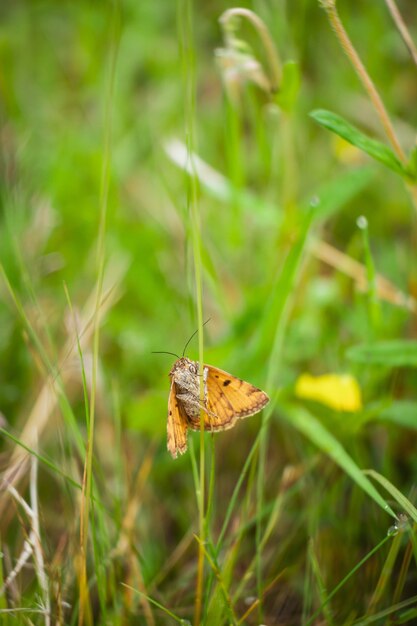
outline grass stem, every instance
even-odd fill
[[[366,91],[373,105],[383,127],[387,137],[397,155],[403,163],[406,161],[406,156],[399,142],[388,114],[382,100],[359,55],[353,45],[344,27],[337,10],[335,0],[322,0],[321,3],[328,17],[330,23],[342,48],[350,61],[354,69]]]
[[[100,196],[99,222],[97,248],[97,276],[95,304],[93,318],[93,345],[92,378],[90,396],[88,435],[81,501],[80,522],[79,588],[79,605],[78,626],[83,626],[84,620],[89,624],[93,623],[89,598],[87,568],[88,533],[93,476],[92,471],[94,444],[96,405],[97,377],[99,357],[99,341],[100,335],[101,309],[100,305],[103,293],[105,258],[105,238],[107,217],[108,197],[110,181],[110,153],[111,131],[111,115],[114,93],[117,53],[117,41],[113,40],[110,62],[108,92],[105,101],[104,127],[105,128],[102,172]]]

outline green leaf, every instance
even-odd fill
[[[386,512],[395,517],[395,514],[370,481],[337,439],[330,433],[317,418],[303,408],[287,405],[284,406],[280,405],[281,413],[288,421],[311,441],[319,449],[326,454],[350,476],[357,484],[361,488]]]
[[[397,340],[375,342],[371,344],[362,344],[351,347],[347,350],[346,355],[350,360],[357,362],[390,367],[413,366],[417,366],[417,341]]]
[[[341,137],[393,171],[405,178],[410,179],[415,179],[415,175],[403,164],[389,147],[376,140],[371,139],[338,115],[326,110],[319,109],[311,112],[310,116],[321,125]]]

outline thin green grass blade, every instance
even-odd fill
[[[124,507],[123,498],[124,484],[125,480],[123,464],[122,422],[119,387],[115,382],[112,386],[112,403],[113,411],[112,411],[115,434],[115,448],[116,452],[114,461],[115,487],[116,490],[114,500],[114,505],[113,509],[115,517],[115,523],[117,528],[121,528]]]
[[[190,437],[189,446],[190,459],[191,465],[193,478],[195,491],[198,498],[199,492],[199,478],[197,462],[194,439]]]
[[[332,611],[328,604],[330,600],[327,593],[326,587],[321,570],[312,540],[309,541],[308,555],[312,573],[318,589],[321,605],[323,608],[323,614],[325,622],[328,626],[334,626],[334,623]]]
[[[396,572],[394,575],[394,567],[401,546],[402,540],[401,534],[397,534],[393,539],[389,550],[381,571],[376,587],[369,603],[368,609],[367,613],[370,615],[374,613],[379,602],[389,594],[388,584],[392,576],[396,576]]]
[[[214,559],[216,559],[216,552],[211,534],[211,523],[214,513],[215,502],[214,493],[216,477],[216,473],[215,468],[216,464],[214,438],[212,433],[210,440],[210,473],[207,497],[207,505],[205,523],[206,544],[209,546]],[[207,622],[207,615],[213,582],[214,582],[214,572],[211,570],[206,582],[204,591],[203,614],[203,624]]]
[[[92,606],[90,597],[88,563],[89,525],[93,526],[92,532],[94,537],[95,516],[91,515],[92,499],[95,489],[95,483],[93,466],[97,395],[97,386],[100,352],[100,325],[101,304],[104,287],[105,264],[106,254],[106,234],[108,215],[110,180],[112,128],[112,117],[115,93],[116,71],[120,35],[118,9],[114,4],[111,25],[111,36],[109,48],[108,73],[106,77],[106,91],[104,101],[103,140],[103,150],[101,168],[101,177],[98,220],[96,269],[97,275],[95,289],[95,299],[93,316],[92,367],[90,394],[86,401],[87,406],[86,413],[87,439],[86,453],[84,460],[84,472],[80,508],[79,558],[78,569],[79,614],[79,622],[91,623]],[[92,547],[94,555],[94,564],[97,564],[96,544],[93,539]],[[100,572],[95,571],[96,579],[100,580]]]
[[[213,516],[214,510],[215,499],[214,498],[216,478],[216,463],[215,450],[214,437],[211,433],[210,440],[210,452],[209,459],[210,463],[209,472],[209,477],[207,497],[206,521],[206,531],[208,535],[210,531],[210,524]]]
[[[326,454],[350,476],[358,486],[362,489],[386,512],[395,518],[395,513],[378,492],[367,478],[362,471],[336,438],[310,413],[304,408],[288,405],[280,405],[281,413],[289,423],[302,433],[322,451]]]
[[[395,603],[399,602],[404,595],[404,590],[407,582],[411,574],[410,569],[410,565],[412,560],[413,552],[413,539],[415,535],[415,531],[416,525],[414,524],[412,528],[409,529],[410,539],[402,556],[401,564],[399,572],[396,578],[395,589],[391,600]]]
[[[312,567],[311,561],[306,557],[306,563],[305,574],[303,584],[303,591],[302,598],[303,602],[302,611],[302,618],[301,623],[306,625],[308,616],[312,611],[314,607],[314,583]]]
[[[201,541],[195,534],[195,538],[202,548],[206,559],[210,566],[218,582],[218,585],[223,598],[223,606],[220,607],[220,614],[224,611],[228,616],[228,622],[234,626],[237,626],[237,618],[234,613],[232,601],[227,588],[223,573],[223,569],[219,567],[215,556],[210,555],[205,545]],[[216,591],[212,597],[216,598]],[[213,621],[206,623],[214,623]]]
[[[122,582],[121,585],[126,588],[141,596],[145,597],[147,601],[158,608],[178,623],[183,626],[191,626],[191,624],[188,620],[181,618],[174,613],[170,610],[165,607],[159,602],[154,599],[131,586],[127,584]]]
[[[27,330],[29,336],[33,342],[44,365],[47,373],[52,377],[56,390],[58,403],[62,411],[63,416],[72,433],[79,453],[85,455],[85,447],[83,439],[77,424],[69,401],[66,395],[64,386],[60,372],[56,366],[52,364],[39,336],[26,314],[24,307],[12,286],[5,272],[4,268],[0,263],[0,272],[2,276],[8,292],[19,314],[21,319]]]
[[[329,602],[343,587],[356,572],[377,552],[378,552],[387,541],[391,540],[391,536],[386,536],[358,563],[349,572],[327,596],[326,602]],[[315,623],[316,618],[322,613],[324,607],[321,605],[306,622],[303,623],[303,626],[311,626],[311,624]]]
[[[398,612],[405,608],[417,603],[417,595],[400,602],[392,605],[386,609],[367,617],[361,617],[353,622],[352,626],[367,626],[374,623],[382,623],[383,620],[391,615],[395,614],[395,624],[412,624],[412,620],[417,617],[417,609],[413,608],[398,614]],[[383,623],[387,623],[385,620]]]
[[[56,368],[52,364],[39,336],[27,315],[24,307],[21,301],[13,287],[2,263],[0,263],[0,274],[2,277],[8,293],[27,331],[29,336],[37,350],[39,356],[46,370],[54,379],[58,377],[59,373]]]
[[[370,476],[386,489],[386,490],[392,497],[409,516],[417,523],[417,510],[411,502],[387,479],[373,469],[364,471],[364,474]]]
[[[410,539],[412,550],[412,555],[414,559],[414,564],[416,564],[417,562],[417,543],[416,534],[415,532],[410,532]],[[413,526],[413,531],[415,530],[415,523]]]
[[[82,485],[76,481],[71,477],[64,472],[56,465],[53,462],[26,445],[13,435],[6,430],[0,427],[0,434],[9,439],[24,449],[29,453],[35,457],[53,472],[66,480],[70,484],[77,489],[80,490],[82,489]]]
[[[190,234],[194,278],[193,293],[198,329],[198,356],[200,371],[204,370],[203,295],[202,232],[199,199],[199,181],[193,156],[196,144],[195,128],[196,108],[196,70],[194,20],[194,8],[192,0],[180,0],[177,5],[178,11],[178,29],[184,98],[185,113],[184,118],[187,140],[186,153],[190,168],[189,175],[186,180],[187,198],[187,221],[186,225]],[[200,543],[199,544],[196,584],[196,590],[194,620],[196,624],[200,622],[204,589],[204,557],[203,546],[205,541],[206,523],[206,465],[204,423],[204,411],[200,408],[200,417],[199,482],[196,497],[198,510]],[[200,397],[201,407],[204,403],[204,388],[203,377],[200,377]]]
[[[81,367],[82,383],[83,387],[84,401],[84,407],[86,420],[86,424],[87,430],[89,427],[89,422],[90,418],[89,413],[89,406],[88,389],[85,368],[84,363],[84,359],[79,335],[77,327],[76,319],[67,285],[64,282],[64,290],[67,301],[73,322],[76,340],[78,355]]]
[[[101,614],[104,622],[108,621],[108,609],[111,605],[111,599],[112,575],[113,571],[112,562],[107,558],[113,547],[109,539],[109,528],[99,507],[96,507],[92,498],[91,507],[91,536],[93,549],[92,551],[97,592],[99,600]],[[97,485],[93,485],[94,492]]]
[[[260,433],[259,432],[247,457],[244,465],[242,469],[227,508],[225,517],[219,536],[216,547],[216,555],[221,550],[225,536],[233,511],[236,506],[241,488],[246,475],[249,469],[255,453],[259,444]]]

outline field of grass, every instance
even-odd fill
[[[17,0],[0,5],[0,623],[4,625],[285,626],[417,624],[416,482],[417,478],[417,4],[411,0],[376,2],[255,0],[235,9],[228,2],[127,0],[110,2]],[[221,433],[188,431],[188,451],[174,460],[167,451],[168,375],[176,357],[158,351],[180,354],[195,331],[185,353],[189,358],[219,367],[265,390],[272,399],[265,409]]]

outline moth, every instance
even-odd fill
[[[175,362],[169,374],[171,382],[168,404],[167,435],[167,448],[174,459],[187,450],[187,429],[200,430],[200,409],[204,412],[204,429],[213,432],[220,431],[232,428],[238,419],[254,415],[264,408],[269,401],[268,395],[264,392],[251,384],[210,365],[204,365],[202,375],[203,379],[204,399],[200,399],[200,363],[183,356]]]

